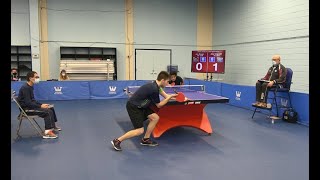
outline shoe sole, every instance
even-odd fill
[[[41,138],[46,139],[54,139],[58,138],[58,136],[54,137],[50,137],[44,136]]]
[[[141,145],[146,146],[150,146],[155,147],[153,146],[158,146],[160,144],[146,144],[140,143]]]
[[[116,151],[121,151],[123,149],[119,149],[116,147],[115,146],[112,140],[111,143]]]

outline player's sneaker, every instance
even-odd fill
[[[150,138],[146,139],[141,139],[140,145],[141,143],[141,145],[152,146],[156,146],[159,144],[157,142],[150,140]]]
[[[112,144],[114,149],[117,151],[121,151],[122,150],[120,146],[120,142],[121,143],[118,139],[115,139],[111,141],[111,145]]]
[[[50,131],[41,137],[43,137],[43,139],[54,139],[58,137],[58,136],[51,131]]]

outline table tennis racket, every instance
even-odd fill
[[[178,95],[174,98],[176,98],[176,101],[180,102],[184,102],[185,100],[185,95],[181,92],[177,92],[174,88],[174,92]]]

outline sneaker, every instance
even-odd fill
[[[267,105],[267,108],[272,108],[272,106],[269,102]]]
[[[260,105],[260,107],[267,108],[267,103],[262,102]]]
[[[260,102],[256,102],[251,104],[253,105],[251,106],[259,106],[260,104]]]
[[[62,130],[61,127],[56,126],[55,128],[54,126],[54,131],[61,131]]]
[[[43,139],[54,139],[58,137],[58,136],[51,131],[50,131],[41,137],[43,137]]]
[[[156,146],[159,144],[157,142],[150,140],[150,138],[144,140],[143,138],[140,143],[141,145],[152,146]]]
[[[120,142],[121,143],[118,139],[115,139],[111,141],[111,145],[112,144],[114,149],[117,151],[121,151],[122,150],[120,146]]]

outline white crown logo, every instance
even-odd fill
[[[286,107],[287,107],[288,101],[289,100],[285,99],[281,98],[280,101],[281,99],[281,106]]]
[[[109,86],[109,94],[116,94],[116,86]]]
[[[62,94],[62,87],[54,87],[55,93],[53,94]]]
[[[236,93],[236,98],[234,99],[239,100],[240,100],[241,94],[241,92],[239,91],[234,92]]]

